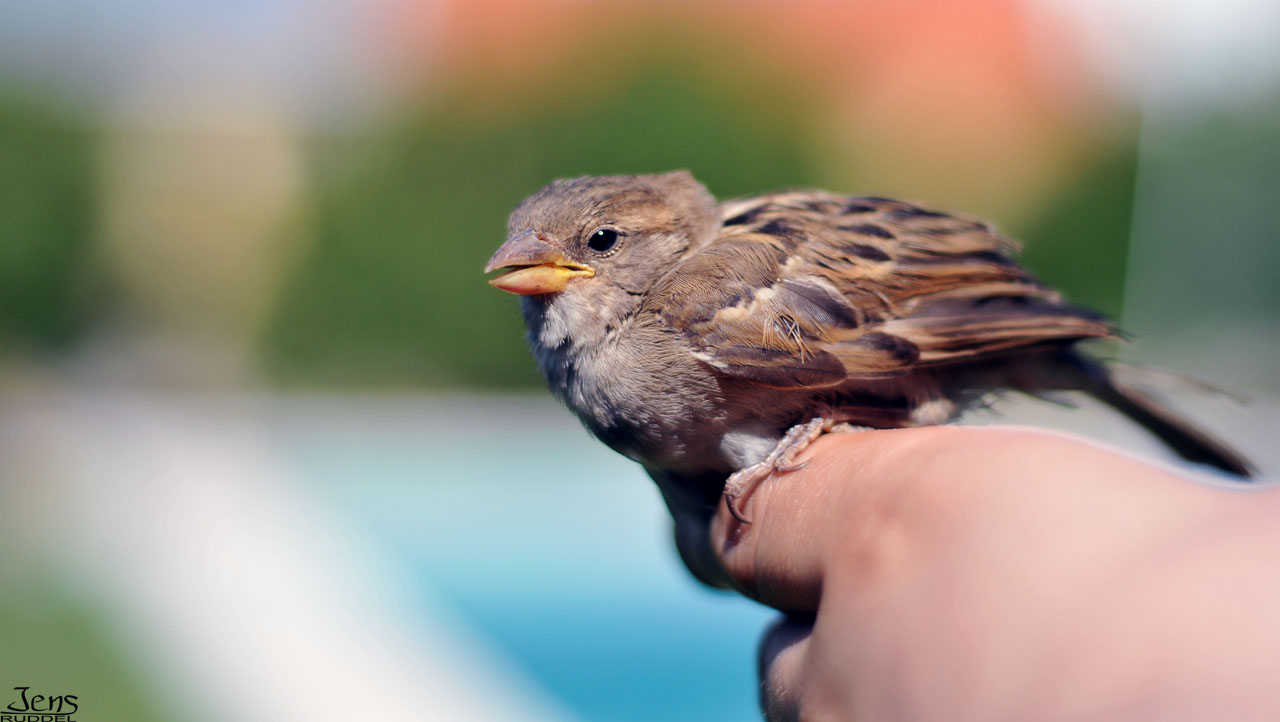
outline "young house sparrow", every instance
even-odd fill
[[[1140,423],[1185,458],[1247,476],[1251,465],[1236,452],[1112,378],[1106,367],[1073,351],[1075,341],[1114,335],[1112,325],[1032,279],[1012,258],[1017,246],[985,223],[884,198],[843,196],[816,190],[785,191],[719,203],[688,171],[658,175],[586,177],[555,181],[525,200],[510,216],[507,239],[484,270],[507,269],[489,283],[520,296],[534,355],[553,392],[608,446],[642,464],[658,484],[675,518],[708,518],[723,492],[734,515],[746,522],[743,510],[752,487],[775,470],[791,469],[797,452],[823,431],[861,427],[888,428],[945,423],[992,390],[1083,390]],[[710,572],[676,530],[685,562],[706,581]]]

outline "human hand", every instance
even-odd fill
[[[768,719],[1280,719],[1280,698],[1272,687],[1280,675],[1280,491],[1273,487],[1230,489],[1193,483],[1168,469],[1058,434],[1009,428],[932,427],[823,436],[811,447],[806,468],[769,479],[751,497],[752,525],[739,524],[722,508],[712,524],[712,537],[726,570],[744,594],[789,613],[767,633],[761,648],[762,701]]]

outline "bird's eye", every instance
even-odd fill
[[[620,235],[617,231],[611,229],[601,228],[591,235],[587,242],[588,247],[592,250],[598,253],[605,253],[613,249],[619,241]]]

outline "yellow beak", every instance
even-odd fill
[[[486,265],[485,273],[501,268],[510,269],[488,281],[493,287],[520,295],[537,295],[562,291],[571,279],[580,277],[587,278],[594,275],[594,268],[568,259],[557,249],[530,229],[514,236],[502,245]]]

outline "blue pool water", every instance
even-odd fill
[[[684,572],[669,541],[666,516],[655,489],[639,468],[588,437],[564,412],[547,403],[495,400],[486,402],[450,401],[366,409],[314,409],[315,423],[296,423],[308,410],[294,408],[281,440],[306,479],[368,532],[395,571],[421,599],[424,609],[445,603],[470,631],[550,698],[581,719],[597,721],[759,720],[754,663],[756,641],[773,613],[740,598],[699,588]]]

